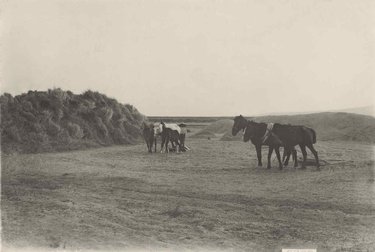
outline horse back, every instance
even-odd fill
[[[181,129],[180,126],[177,126],[179,125],[172,123],[168,123],[170,124],[165,124],[165,128],[168,129],[173,130],[178,132],[179,135],[181,133]]]
[[[286,125],[275,123],[273,129],[273,131],[280,139],[285,145],[294,146],[298,144],[300,144],[304,142],[304,133],[301,127],[302,126]]]

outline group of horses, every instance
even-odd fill
[[[178,152],[187,150],[187,148],[185,145],[186,129],[186,125],[183,123],[179,124],[169,123],[167,124],[162,121],[158,124],[143,122],[142,129],[142,133],[147,146],[148,152],[152,153],[153,146],[154,148],[154,152],[158,151],[157,150],[157,139],[160,138],[161,140],[161,152],[163,152],[163,148],[165,148],[165,152],[169,152],[171,150]],[[169,146],[169,141],[173,147],[170,150]]]
[[[258,161],[258,166],[262,166],[261,147],[264,145],[269,147],[267,168],[271,168],[271,157],[274,149],[279,163],[279,168],[281,169],[288,164],[291,154],[293,157],[294,163],[294,167],[298,167],[297,153],[295,146],[299,146],[303,156],[302,168],[306,168],[306,160],[307,156],[306,147],[310,149],[315,158],[317,169],[320,169],[318,154],[313,145],[316,143],[316,132],[311,128],[305,126],[274,123],[259,123],[246,119],[241,115],[234,117],[234,124],[232,128],[232,135],[236,136],[241,129],[244,133],[243,140],[246,142],[250,141],[255,145]],[[162,121],[158,124],[144,122],[142,129],[144,138],[149,152],[151,153],[154,145],[154,152],[157,152],[157,138],[161,138],[161,153],[165,147],[165,152],[170,152],[169,141],[172,145],[172,149],[177,152],[187,150],[185,144],[186,128],[186,124],[167,124]],[[283,162],[280,155],[280,147],[284,147]]]
[[[245,119],[242,115],[234,117],[234,124],[232,128],[232,135],[235,136],[240,130],[244,131],[243,141],[248,142],[249,140],[255,145],[258,161],[258,166],[262,166],[261,153],[261,145],[269,146],[268,161],[267,168],[271,168],[271,161],[270,161],[273,150],[275,150],[279,164],[279,168],[282,169],[283,165],[280,155],[280,147],[284,147],[284,165],[287,165],[291,154],[293,154],[294,163],[294,167],[297,167],[297,155],[294,146],[299,145],[303,156],[302,168],[306,168],[306,158],[307,156],[306,147],[310,149],[315,158],[317,169],[320,170],[319,158],[317,152],[312,145],[316,143],[316,132],[311,128],[303,126],[287,125],[277,123],[273,124],[259,123]]]

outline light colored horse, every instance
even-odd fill
[[[171,142],[172,146],[177,148],[178,153],[181,146],[180,145],[180,137],[181,129],[177,124],[171,123],[166,124],[168,123],[161,122],[160,124],[154,127],[155,136],[156,135],[161,135],[161,141],[162,139],[161,146],[161,152],[163,152],[163,148],[165,144],[165,152],[169,152],[168,144]]]

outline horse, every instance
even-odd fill
[[[159,127],[161,134],[162,137],[161,150],[162,153],[164,145],[165,145],[165,152],[169,152],[168,144],[171,142],[172,146],[177,148],[177,153],[181,149],[180,138],[181,128],[176,124],[167,124],[161,121]]]
[[[146,143],[148,151],[148,152],[152,153],[152,149],[154,142],[155,144],[155,153],[156,151],[156,140],[154,132],[154,124],[151,123],[149,124],[145,122],[143,122],[142,130],[142,134]]]
[[[286,150],[289,151],[297,145],[299,145],[303,156],[302,169],[306,168],[306,159],[307,155],[306,148],[307,146],[313,154],[316,162],[317,170],[320,170],[320,166],[319,161],[318,154],[313,145],[316,141],[316,132],[312,129],[304,126],[284,125],[276,123],[273,127],[272,132],[275,136],[279,138],[282,143],[283,143]],[[257,123],[253,121],[248,121],[244,136],[244,141],[254,138],[261,137],[263,133],[262,132],[266,131],[267,124],[263,123]],[[297,162],[295,158],[295,167]]]
[[[301,126],[299,127],[303,127],[305,131],[306,131],[308,135],[309,134],[312,140],[312,143],[315,144],[316,142],[316,133],[314,129],[304,126]],[[290,156],[291,153],[287,151],[284,151],[283,157],[283,161],[285,166],[289,164],[288,163]],[[295,168],[296,166],[296,162],[297,162],[295,159]]]
[[[245,139],[243,140],[246,142],[250,140],[254,145],[256,149],[258,161],[258,166],[262,166],[261,146],[264,145],[269,146],[267,169],[271,168],[271,158],[273,150],[275,150],[276,154],[279,164],[279,169],[283,169],[283,165],[281,161],[279,148],[284,145],[279,138],[272,133],[272,131],[267,131],[267,125],[265,124],[265,128],[258,132],[256,136]],[[249,121],[245,119],[242,115],[234,117],[234,124],[232,128],[232,135],[234,136],[241,130],[245,131],[248,125]],[[297,160],[295,148],[290,148],[292,149],[284,150],[284,154],[286,152],[289,157],[292,152],[294,160]]]

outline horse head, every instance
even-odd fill
[[[162,122],[157,125],[154,125],[154,135],[161,135],[161,134],[163,131],[163,126]]]
[[[240,130],[244,130],[246,128],[247,124],[247,120],[241,115],[237,116],[232,120],[234,120],[234,124],[232,128],[232,135],[235,136]]]

